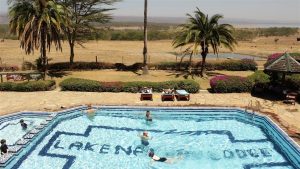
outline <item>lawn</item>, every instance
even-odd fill
[[[200,84],[201,88],[202,89],[206,89],[210,88],[209,81],[213,76],[218,75],[228,75],[241,76],[245,77],[250,75],[254,72],[248,71],[211,71],[207,72],[207,77],[202,78],[197,76],[192,77],[190,76],[186,77],[186,74],[181,72],[169,71],[150,71],[150,74],[145,76],[146,75],[141,75],[142,73],[141,71],[137,72],[133,72],[127,71],[129,72],[110,70],[101,70],[97,71],[82,71],[64,72],[67,74],[61,78],[54,78],[57,82],[58,83],[59,83],[64,79],[72,77],[79,78],[89,79],[94,80],[105,82],[115,82],[120,81],[124,82],[133,81],[147,81],[158,82],[176,80],[192,79],[196,81]]]

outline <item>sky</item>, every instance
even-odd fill
[[[218,13],[219,14],[223,14],[226,18],[241,19],[264,20],[292,21],[293,22],[300,23],[300,0],[148,0],[149,6],[149,16],[156,17],[185,17],[186,13],[191,13],[198,7],[204,12],[210,15]],[[118,9],[111,13],[115,16],[143,16],[143,6],[144,0],[124,0],[121,2],[117,3],[113,6]],[[0,0],[0,14],[7,13],[8,6],[7,5],[7,0]]]

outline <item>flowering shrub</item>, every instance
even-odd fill
[[[236,76],[232,76],[220,75],[222,76],[217,76],[213,77],[210,81],[211,89],[216,93],[237,93],[250,92],[252,88],[252,83],[249,79],[242,77]]]
[[[275,53],[269,56],[268,57],[268,61],[271,61],[278,58],[284,54],[285,53]]]

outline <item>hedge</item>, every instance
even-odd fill
[[[135,63],[131,65],[126,65],[122,63],[115,63],[117,64],[102,62],[75,62],[72,66],[73,71],[74,70],[93,70],[112,69],[116,69],[120,71],[135,71],[139,70],[143,67],[143,63]],[[249,71],[247,70],[253,71],[257,70],[257,65],[255,61],[247,59],[243,59],[241,60],[232,60],[220,62],[210,63],[212,62],[207,62],[206,65],[206,70],[212,71],[213,70],[217,70],[240,71]],[[156,63],[147,65],[151,68],[158,70],[187,70],[189,66],[189,62],[181,62],[183,63],[175,62],[163,62],[159,63]],[[51,70],[69,70],[71,67],[69,63],[70,62],[61,62],[59,63],[51,63],[48,65],[48,69]],[[194,62],[190,65],[195,69],[200,69],[201,65],[201,62]]]
[[[300,75],[298,75],[294,74],[296,75],[287,76],[286,78],[286,82],[285,82],[287,87],[291,88],[289,89],[299,90],[300,88]]]
[[[47,91],[51,90],[55,88],[55,81],[51,80],[47,80],[49,81],[34,81],[19,83],[8,82],[0,83],[0,91],[9,91],[26,92],[43,91]]]
[[[164,89],[169,88],[179,89],[183,89],[189,92],[190,93],[196,93],[199,91],[200,87],[198,83],[192,80],[175,81],[159,82],[100,82],[92,80],[81,79],[77,78],[70,78],[65,80],[60,83],[61,89],[64,91],[75,91],[96,92],[123,92],[138,93],[142,87],[152,87],[154,93],[155,92],[160,92]]]
[[[73,71],[74,70],[93,70],[110,69],[115,69],[115,64],[111,63],[101,62],[74,62],[72,66]],[[69,70],[71,67],[70,63],[68,62],[59,62],[57,63],[52,63],[48,65],[48,69],[51,70]]]
[[[210,85],[213,92],[218,93],[238,93],[251,92],[252,88],[252,81],[247,78],[235,76],[230,76],[222,75],[220,76],[216,76],[210,80]]]
[[[95,92],[100,91],[101,87],[101,85],[98,81],[90,80],[75,78],[69,78],[65,80],[63,80],[60,84],[60,86],[63,91],[78,91],[91,92]]]
[[[267,73],[266,75],[263,71],[256,71],[255,73],[249,76],[248,77],[248,78],[252,83],[254,87],[258,87],[264,89],[266,89],[269,85],[270,81],[270,77]]]

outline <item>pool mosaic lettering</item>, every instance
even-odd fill
[[[123,127],[99,126],[88,126],[84,133],[74,133],[59,131],[57,131],[39,153],[40,156],[56,158],[67,159],[67,161],[63,167],[65,169],[71,168],[71,167],[76,161],[78,154],[87,153],[92,153],[100,158],[107,155],[121,156],[129,156],[137,158],[143,155],[145,156],[151,147],[151,142],[148,148],[140,144],[130,145],[113,145],[110,143],[98,141],[92,142],[89,139],[92,133],[99,133],[107,130],[111,130],[121,132],[124,134],[124,132],[132,132],[134,136],[138,132],[144,131],[144,129],[138,129]],[[283,161],[272,162],[268,163],[260,162],[262,163],[248,164],[247,162],[250,158],[255,159],[267,159],[278,153],[276,151],[264,146],[263,143],[270,141],[268,139],[250,140],[236,140],[230,131],[222,130],[194,131],[185,131],[169,130],[165,131],[161,130],[148,130],[149,132],[164,135],[187,136],[195,137],[196,136],[220,135],[226,137],[231,144],[241,144],[238,146],[243,148],[220,149],[215,152],[206,151],[188,152],[183,147],[179,147],[175,152],[184,156],[193,157],[197,154],[197,159],[204,158],[216,161],[237,159],[244,160],[243,165],[239,168],[251,169],[249,168],[264,166],[268,167],[275,166],[289,166],[289,164]],[[262,144],[257,147],[250,147],[253,144]],[[79,141],[68,142],[68,140],[74,140],[72,137]],[[59,153],[59,150],[63,150],[64,153]]]

